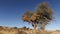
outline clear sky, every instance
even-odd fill
[[[32,24],[27,23],[22,21],[21,18],[22,15],[25,11],[30,10],[34,11],[37,5],[42,2],[47,2],[45,1],[49,2],[51,8],[53,9],[55,18],[51,23],[52,24],[48,24],[46,27],[46,29],[52,30],[59,29],[60,31],[60,17],[59,19],[60,15],[60,0],[0,0],[0,26],[5,26],[16,27],[14,26],[19,27],[23,27],[24,26],[32,28],[34,28],[30,25]]]

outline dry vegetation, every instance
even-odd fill
[[[14,28],[4,27],[0,26],[0,34],[34,34],[34,33],[33,29],[26,28],[22,28],[12,27]],[[52,31],[48,31],[36,30],[36,34],[60,34],[60,30]]]

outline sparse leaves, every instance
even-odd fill
[[[29,11],[25,13],[24,14],[22,17],[23,20],[32,24],[32,25],[37,24],[35,25],[36,27],[38,23],[39,25],[40,23],[40,27],[42,24],[43,27],[49,23],[52,19],[53,15],[53,11],[52,10],[47,2],[44,2],[42,3],[38,6],[37,7],[35,12],[34,13]]]

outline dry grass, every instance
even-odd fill
[[[35,34],[34,31],[35,30],[33,30],[27,29],[29,30],[23,29],[19,29],[15,28],[17,29],[13,28],[4,27],[0,27],[0,34]],[[36,30],[36,34],[60,34],[60,30],[54,31],[48,31],[38,30],[40,31]]]

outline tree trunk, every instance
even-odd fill
[[[36,34],[36,24],[34,24],[34,34]]]
[[[44,24],[40,24],[40,28],[41,30],[45,30],[45,25]]]

